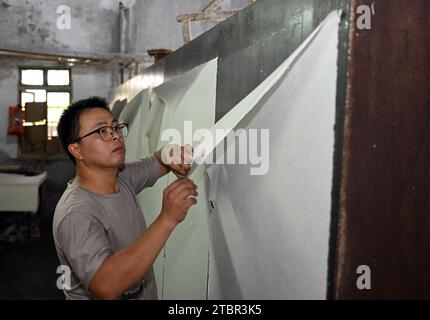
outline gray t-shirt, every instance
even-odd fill
[[[71,270],[71,288],[63,291],[67,299],[95,299],[88,288],[92,278],[102,263],[107,257],[131,244],[140,237],[146,228],[143,212],[137,199],[136,195],[146,187],[152,186],[160,176],[160,166],[158,160],[153,155],[139,161],[125,164],[124,168],[119,172],[117,181],[121,192],[110,195],[102,195],[96,194],[82,188],[73,180],[69,182],[67,188],[58,203],[55,212],[53,222],[53,235],[57,252],[61,265],[67,265]],[[142,299],[157,299],[157,291],[153,271],[151,267],[142,280],[144,291]],[[140,281],[130,292],[139,287]]]

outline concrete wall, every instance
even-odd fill
[[[16,157],[17,153],[17,136],[7,136],[8,116],[8,106],[12,106],[18,104],[18,79],[19,77],[18,66],[29,65],[50,65],[42,62],[27,63],[21,60],[1,58],[0,63],[0,149],[8,153],[11,158]],[[73,90],[72,94],[74,100],[82,99],[92,95],[97,95],[109,97],[112,89],[112,84],[111,69],[103,69],[92,67],[80,67],[72,69],[72,76]]]
[[[98,1],[79,1],[51,0],[47,1],[37,0],[2,0],[0,7],[0,28],[2,32],[1,47],[12,47],[36,51],[79,52],[110,52],[115,50],[115,38],[119,35],[116,26],[117,15],[114,11],[101,8]],[[57,8],[62,5],[70,6],[71,16],[71,29],[61,30],[57,28]]]
[[[0,4],[0,47],[22,50],[56,53],[79,53],[92,54],[113,52],[117,51],[118,35],[118,14],[113,10],[108,10],[100,7],[99,1],[71,1],[55,0],[45,1],[35,0],[29,1],[3,0]],[[17,138],[12,136],[7,136],[8,106],[18,104],[18,94],[17,90],[18,80],[18,66],[27,65],[49,65],[42,61],[33,61],[4,58],[0,60],[0,148],[8,153],[10,157],[17,157]],[[109,97],[113,87],[118,84],[117,79],[112,77],[112,71],[110,67],[102,68],[76,66],[72,68],[73,96],[74,100],[94,95]],[[60,30],[57,26],[57,19],[59,15],[56,11],[59,5],[68,5],[71,10],[71,29]]]
[[[17,153],[17,136],[7,136],[8,116],[8,105],[17,105],[17,93],[18,75],[18,71],[15,64],[5,61],[5,59],[1,59],[0,62],[0,132],[0,150],[4,151],[11,157],[15,157]]]

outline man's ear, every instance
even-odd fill
[[[73,144],[69,144],[68,146],[68,150],[76,159],[77,160],[83,160],[83,156],[82,155],[78,145],[75,143]]]

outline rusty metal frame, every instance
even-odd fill
[[[115,54],[109,55],[99,55],[77,54],[59,54],[44,52],[27,51],[7,48],[0,48],[0,57],[7,57],[19,59],[47,61],[53,62],[69,67],[76,65],[84,65],[103,68],[110,67],[117,65],[120,67],[121,78],[123,83],[123,74],[124,70],[128,70],[129,74],[129,79],[138,74],[138,66],[139,62],[133,57],[128,55]]]

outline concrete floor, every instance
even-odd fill
[[[53,241],[52,236],[49,230],[41,230],[41,237],[25,242],[8,243],[2,242],[0,246],[2,250],[0,253],[0,300],[19,300],[23,299],[38,300],[54,300],[65,299],[62,291],[58,290],[56,286],[57,275],[56,270],[59,264]]]

